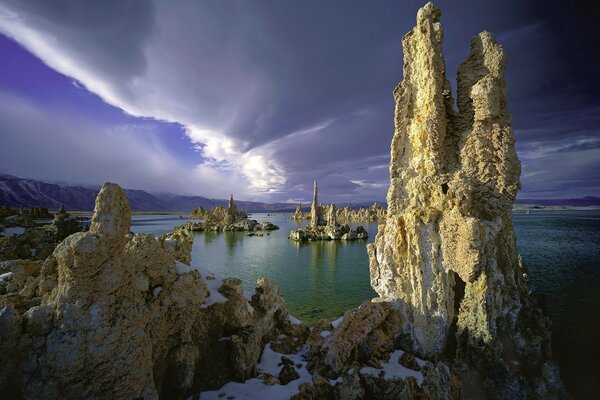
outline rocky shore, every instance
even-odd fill
[[[337,209],[334,203],[326,206],[318,203],[318,187],[316,181],[314,187],[313,201],[311,205],[310,222],[307,227],[290,231],[289,239],[295,241],[341,240],[347,240],[368,239],[368,232],[361,225],[352,230],[348,224],[342,225],[337,222]]]

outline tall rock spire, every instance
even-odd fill
[[[418,11],[416,25],[403,39],[404,59],[403,80],[395,89],[395,131],[391,145],[390,186],[387,197],[388,209],[385,224],[381,225],[374,243],[368,245],[371,283],[382,301],[393,302],[404,320],[402,336],[406,345],[422,356],[435,358],[448,353],[470,362],[476,354],[484,354],[490,366],[525,365],[541,375],[550,371],[557,388],[561,388],[557,367],[551,363],[547,321],[529,298],[524,275],[525,271],[518,253],[512,226],[511,211],[519,186],[520,166],[514,146],[515,140],[508,111],[504,76],[506,60],[504,51],[491,34],[484,31],[472,40],[470,54],[458,71],[458,113],[454,112],[450,84],[446,78],[442,44],[443,33],[440,21],[441,11],[431,2]],[[514,384],[525,393],[535,385],[506,370],[501,378],[495,377],[498,390],[504,390]]]
[[[315,179],[314,184],[313,200],[311,206],[311,216],[310,227],[316,228],[315,227],[324,225],[323,216],[323,212],[322,208],[318,202],[318,189],[317,182]]]

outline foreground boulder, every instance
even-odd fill
[[[551,360],[549,322],[528,294],[524,267],[518,253],[511,218],[511,211],[519,186],[520,166],[514,146],[515,140],[507,107],[505,74],[506,54],[490,33],[484,32],[472,39],[470,55],[458,70],[458,112],[454,111],[450,85],[445,76],[439,8],[430,3],[418,11],[416,27],[403,38],[404,60],[404,79],[393,92],[396,100],[395,124],[396,130],[391,144],[390,186],[387,198],[388,209],[385,224],[381,225],[374,244],[369,245],[371,284],[384,301],[393,303],[405,322],[400,332],[404,346],[421,356],[434,359],[445,356],[455,359],[455,366],[462,371],[463,393],[466,397],[517,398],[551,398],[565,395],[557,367]]]
[[[285,305],[276,287],[267,280],[261,280],[254,295],[245,295],[239,279],[223,279],[204,270],[191,268],[175,259],[189,259],[189,239],[182,233],[159,240],[150,235],[129,234],[131,219],[129,206],[122,189],[107,182],[99,192],[90,231],[73,234],[61,242],[45,262],[20,261],[0,263],[0,347],[3,357],[0,367],[0,398],[133,398],[184,397],[203,389],[217,387],[230,380],[243,380],[254,375],[265,341],[291,328]]]

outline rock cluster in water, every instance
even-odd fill
[[[345,207],[336,208],[336,218],[337,222],[345,224],[356,223],[361,223],[376,222],[385,220],[386,214],[386,210],[378,204],[376,203],[367,208],[361,207],[355,210],[347,206]],[[311,219],[311,212],[303,212],[300,204],[289,218],[298,221]]]
[[[72,216],[61,206],[58,212],[53,215],[45,208],[35,208],[18,210],[4,207],[0,210],[0,260],[22,259],[43,260],[50,255],[58,243],[71,234],[82,230],[81,220]],[[47,220],[52,219],[52,224],[38,224],[37,219]]]
[[[450,83],[446,80],[439,9],[430,3],[418,11],[416,27],[403,38],[404,60],[404,79],[395,90],[395,133],[391,144],[390,186],[387,198],[387,219],[380,227],[374,243],[369,245],[371,283],[382,301],[391,302],[400,314],[403,322],[400,332],[404,346],[421,356],[429,358],[451,357],[461,376],[464,397],[549,398],[563,395],[564,391],[556,365],[551,360],[549,322],[528,294],[525,270],[517,250],[510,212],[519,188],[520,165],[514,146],[515,140],[507,107],[505,75],[506,55],[491,33],[483,32],[472,39],[470,55],[458,70],[458,111],[454,111]]]
[[[233,200],[232,194],[230,197],[228,208],[218,206],[209,211],[201,207],[192,211],[189,219],[202,219],[202,222],[189,222],[181,226],[181,229],[193,231],[213,231],[217,232],[228,231],[247,231],[251,232],[258,231],[266,231],[279,229],[279,227],[267,221],[260,222],[248,218],[247,211],[238,209]]]
[[[312,200],[309,222],[307,227],[291,231],[289,238],[294,241],[341,240],[345,240],[368,239],[368,233],[361,225],[352,230],[348,224],[339,224],[337,220],[337,209],[334,203],[326,206],[318,203],[318,189],[316,181],[314,187],[313,202]]]

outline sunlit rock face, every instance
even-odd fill
[[[371,284],[382,300],[393,302],[403,318],[402,335],[407,346],[421,356],[433,358],[451,355],[484,366],[477,353],[485,353],[485,363],[496,357],[500,366],[513,368],[498,373],[497,388],[520,393],[538,389],[544,380],[548,392],[561,387],[557,369],[549,363],[550,353],[548,322],[529,298],[524,275],[525,271],[516,247],[511,218],[511,209],[519,187],[520,165],[514,146],[515,140],[508,111],[505,79],[506,54],[490,33],[484,32],[472,39],[470,55],[458,70],[458,113],[454,109],[450,85],[446,77],[442,45],[443,32],[438,8],[429,2],[418,13],[416,26],[403,37],[404,61],[403,80],[395,89],[395,131],[391,145],[390,186],[387,197],[388,209],[385,223],[380,226],[375,242],[369,246]],[[517,370],[535,371],[536,378],[520,378]]]
[[[0,398],[54,399],[99,398],[131,399],[186,398],[202,389],[219,387],[229,380],[243,380],[254,375],[266,339],[295,329],[288,320],[286,305],[276,286],[266,279],[258,281],[255,294],[244,293],[240,280],[233,278],[223,279],[200,268],[189,267],[180,261],[190,261],[192,236],[183,229],[157,239],[151,234],[130,234],[131,217],[129,204],[122,189],[116,184],[106,183],[98,194],[90,230],[69,235],[43,263],[25,260],[16,260],[0,263],[0,388]]]

